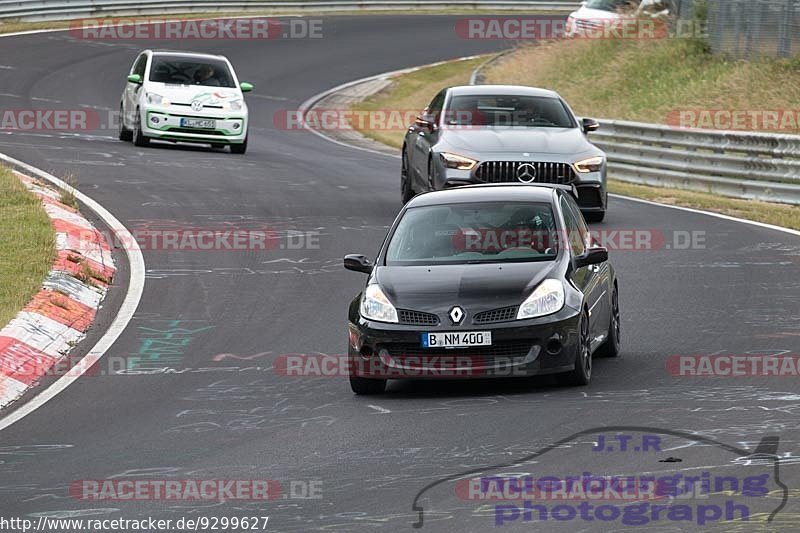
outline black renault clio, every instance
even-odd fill
[[[344,257],[345,268],[370,275],[364,289],[349,306],[349,370],[351,387],[356,394],[383,393],[388,379],[461,378],[508,377],[553,374],[568,384],[587,385],[591,379],[592,355],[619,356],[620,329],[618,283],[606,249],[595,246],[570,187],[554,185],[479,185],[426,193],[413,198],[395,219],[374,263],[361,254]]]

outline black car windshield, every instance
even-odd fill
[[[224,61],[207,58],[197,59],[181,56],[155,55],[153,59],[150,74],[150,81],[176,85],[194,85],[214,87],[235,88],[233,78],[227,65]]]
[[[510,202],[487,202],[481,203],[418,207],[408,209],[394,231],[387,249],[386,264],[398,266],[503,262],[549,261],[555,259],[558,251],[556,226],[551,205],[544,203]]]
[[[530,127],[575,128],[576,124],[560,99],[552,97],[520,95],[459,95],[452,98],[444,117],[445,124],[453,126],[507,126]]]

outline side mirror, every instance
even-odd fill
[[[425,129],[430,132],[436,131],[437,127],[431,115],[424,114],[415,118],[415,124],[419,127]]]
[[[608,261],[608,250],[603,247],[594,247],[588,249],[581,255],[573,258],[573,265],[575,269],[602,263]]]
[[[250,92],[251,92],[254,88],[253,84],[246,82],[241,82],[240,84],[240,88],[243,93]]]
[[[600,125],[595,119],[587,118],[582,118],[582,128],[584,133],[587,133],[595,131],[599,129]]]
[[[131,83],[140,84],[142,84],[142,78],[140,75],[136,74],[132,74],[127,77],[127,81]]]
[[[373,266],[369,259],[365,256],[358,254],[349,254],[344,257],[344,268],[348,270],[369,274],[373,271]]]

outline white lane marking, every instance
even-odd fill
[[[369,404],[368,407],[373,409],[381,413],[387,414],[385,413],[391,413],[391,411],[387,409],[383,408],[379,406]]]
[[[117,315],[107,330],[91,349],[69,373],[63,376],[22,406],[0,420],[0,432],[35,411],[56,396],[84,374],[91,367],[101,359],[105,353],[117,340],[133,317],[142,296],[145,280],[145,265],[141,250],[129,230],[107,210],[94,200],[53,175],[4,154],[0,153],[0,160],[27,172],[58,187],[72,192],[76,198],[103,220],[111,232],[121,235],[128,246],[124,247],[130,266],[130,279],[128,289]]]
[[[329,136],[309,126],[305,119],[306,113],[319,101],[330,95],[360,84],[376,80],[414,72],[426,68],[433,67],[452,62],[461,61],[465,61],[481,57],[486,54],[467,56],[451,60],[441,61],[420,66],[402,69],[371,76],[342,84],[317,94],[309,98],[301,104],[298,108],[301,117],[303,117],[303,128],[308,131],[328,141],[338,145],[371,153],[399,159],[400,154],[392,154],[340,141]]]
[[[617,198],[650,205],[675,209],[688,212],[710,216],[724,220],[737,222],[782,232],[797,236],[800,236],[800,231],[783,227],[760,222],[743,219],[722,214],[685,207],[659,203],[653,201],[613,194],[609,194],[609,196]]]

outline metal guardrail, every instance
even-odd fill
[[[614,120],[601,121],[601,128],[590,135],[592,142],[608,154],[609,175],[622,181],[707,192],[734,197],[800,205],[800,136],[759,133],[685,129],[667,126]]]
[[[568,13],[578,8],[578,1],[523,0],[339,0],[317,1],[277,0],[268,1],[246,0],[39,0],[0,0],[0,19],[18,19],[26,21],[67,20],[86,18],[129,16],[162,16],[172,14],[242,12],[260,10],[325,11],[362,10],[435,10],[456,9],[515,10],[558,12]]]
[[[800,135],[777,135],[765,133],[692,129],[617,120],[600,120],[601,127],[590,135],[590,141],[607,153],[609,176],[622,181],[655,186],[707,192],[731,197],[800,205]],[[500,52],[474,70],[469,84],[481,84],[485,82],[484,69],[509,52]]]

